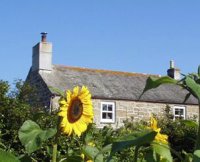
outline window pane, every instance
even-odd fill
[[[112,105],[108,105],[108,111],[112,111]]]
[[[107,105],[105,104],[103,104],[103,111],[107,111]]]
[[[106,113],[102,113],[102,118],[105,119],[106,119]]]
[[[176,109],[175,111],[175,115],[180,115],[180,109]]]
[[[112,113],[107,113],[108,117],[108,119],[112,119]]]
[[[175,109],[175,115],[179,115],[179,110],[177,109]]]
[[[104,113],[106,112],[102,113],[102,118],[105,119],[112,119],[112,113]]]
[[[183,109],[175,109],[175,115],[183,115],[184,111]]]

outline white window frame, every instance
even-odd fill
[[[173,113],[174,119],[175,121],[176,117],[180,117],[180,116],[184,118],[182,119],[186,119],[186,107],[184,106],[174,106],[173,109]],[[182,109],[183,110],[183,114],[181,115],[175,115],[175,110],[178,109]]]
[[[101,102],[101,107],[100,122],[103,123],[115,123],[115,103],[113,102]],[[103,112],[112,113],[112,119],[103,119]],[[112,105],[112,111],[107,111],[109,110],[105,111],[107,110],[103,110],[103,105],[106,105],[104,104],[108,105]]]

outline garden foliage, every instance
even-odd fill
[[[37,104],[38,100],[35,91],[29,86],[20,81],[16,82],[14,90],[11,90],[7,81],[0,81],[0,161],[9,162],[49,161],[56,162],[62,162],[60,161],[71,162],[91,161],[98,162],[106,161],[113,162],[117,161],[124,162],[135,161],[144,162],[153,162],[192,161],[196,162],[200,160],[200,125],[196,123],[196,119],[178,120],[174,121],[169,107],[166,105],[165,116],[155,116],[151,118],[151,122],[145,122],[141,121],[137,123],[130,121],[124,121],[124,126],[117,129],[107,126],[101,129],[97,129],[95,124],[90,124],[85,132],[80,132],[82,133],[80,137],[75,134],[66,135],[60,130],[59,126],[60,118],[56,112],[51,113],[47,112]],[[176,84],[188,90],[188,94],[185,98],[185,102],[191,94],[200,102],[200,73],[185,75],[182,80],[178,82],[168,77],[156,78],[149,78],[143,93],[153,88],[156,88],[162,84]],[[167,143],[159,138],[168,137]]]

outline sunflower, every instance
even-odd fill
[[[157,135],[155,137],[155,141],[162,142],[160,143],[168,144],[168,136],[164,134],[162,134],[160,133],[161,129],[162,128],[158,128],[157,125],[157,120],[152,116],[151,115],[150,128],[156,132],[157,132]]]
[[[59,103],[60,107],[60,110],[58,114],[61,118],[60,127],[62,132],[69,135],[70,136],[73,132],[78,136],[79,136],[85,131],[86,131],[88,124],[93,122],[93,116],[94,116],[93,112],[93,108],[91,99],[91,95],[87,87],[83,86],[80,89],[77,85],[76,87],[74,87],[72,93],[69,89],[66,93],[66,96],[60,99]]]

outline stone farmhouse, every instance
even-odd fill
[[[167,104],[169,105],[174,116],[174,117],[191,118],[195,115],[197,116],[198,114],[197,100],[191,96],[186,103],[183,103],[185,96],[188,92],[175,85],[167,84],[146,92],[139,100],[139,98],[145,86],[147,78],[151,75],[136,73],[115,71],[94,69],[56,65],[52,64],[52,44],[46,40],[47,33],[41,33],[42,37],[41,41],[33,47],[32,56],[32,65],[28,74],[26,81],[38,89],[37,91],[40,103],[50,111],[52,111],[58,108],[58,100],[60,96],[53,90],[48,87],[54,87],[61,90],[72,90],[74,86],[80,86],[84,85],[88,87],[92,95],[92,100],[94,108],[94,115],[95,113],[94,121],[98,127],[102,127],[106,124],[110,124],[114,127],[118,127],[122,125],[124,120],[132,118],[135,121],[149,119],[151,113],[162,115]],[[169,76],[179,80],[180,77],[180,70],[174,67],[173,61],[167,72]]]

